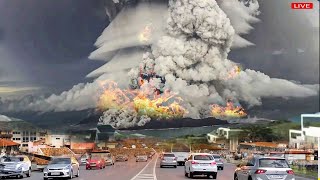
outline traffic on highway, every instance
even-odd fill
[[[1,179],[19,179],[26,178],[32,180],[44,180],[62,178],[70,179],[75,178],[81,180],[101,180],[105,179],[122,180],[175,180],[195,178],[197,179],[246,180],[265,180],[274,179],[291,180],[308,179],[295,176],[293,171],[289,166],[286,160],[280,157],[273,157],[253,156],[239,164],[229,163],[218,154],[204,153],[189,153],[184,160],[184,164],[178,163],[178,156],[184,153],[179,152],[172,153],[166,152],[156,153],[155,151],[150,156],[142,155],[135,155],[131,157],[124,155],[117,155],[122,158],[117,158],[116,162],[106,165],[108,158],[104,158],[96,154],[90,156],[84,162],[73,157],[55,157],[42,169],[35,170],[31,172],[31,163],[27,156],[16,156],[4,157],[1,159],[2,165],[0,171]]]

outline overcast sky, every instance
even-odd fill
[[[0,0],[0,97],[6,93],[38,89],[55,92],[66,90],[78,83],[88,81],[85,77],[88,73],[101,66],[102,62],[87,59],[88,55],[95,49],[93,45],[96,40],[108,23],[104,8],[104,0],[23,0]],[[290,9],[290,0],[266,0],[260,2],[261,9],[260,22],[254,25],[254,29],[246,38],[257,46],[248,47],[231,51],[230,58],[235,61],[241,63],[246,67],[259,70],[273,77],[278,77],[308,83],[319,83],[319,22],[319,10],[310,11],[306,10],[298,12]],[[319,8],[318,1],[314,0],[315,8]]]

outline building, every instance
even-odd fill
[[[225,148],[231,151],[236,151],[238,146],[239,140],[239,134],[240,134],[242,130],[240,129],[236,129],[224,128],[220,127],[218,129],[207,134],[207,142],[215,144],[222,148]]]
[[[62,133],[55,133],[51,132],[47,134],[45,138],[45,144],[50,146],[51,147],[57,148],[66,147],[70,148],[71,144],[71,135],[66,134]]]
[[[289,146],[290,148],[299,149],[317,149],[318,145],[318,137],[309,135],[308,131],[309,132],[320,132],[320,127],[316,127],[312,124],[317,125],[320,121],[320,114],[302,114],[301,117],[301,128],[300,130],[290,129],[289,132]],[[313,118],[313,121],[307,121],[307,118]],[[311,123],[314,122],[316,123]],[[312,125],[307,125],[310,124]]]
[[[39,154],[39,149],[42,148],[47,148],[51,147],[45,144],[45,139],[39,139],[41,140],[33,141],[28,142],[28,153],[34,153]]]
[[[96,129],[96,141],[95,139],[98,148],[103,149],[108,149],[108,143],[114,141],[115,141],[115,136],[116,132],[114,128],[112,126],[108,125],[99,125]]]
[[[25,121],[15,119],[15,120],[10,121],[6,122],[0,122],[0,138],[2,138],[13,141],[14,142],[20,144],[20,150],[23,151],[28,151],[28,143],[31,142],[39,140],[44,139],[47,132],[47,131],[37,127]]]
[[[241,152],[250,151],[251,153],[258,152],[264,152],[262,153],[269,152],[274,152],[274,151],[278,152],[282,152],[287,148],[287,144],[283,143],[265,142],[252,142],[248,143],[246,142],[244,143],[240,143],[238,148],[240,151]]]
[[[7,139],[1,139],[0,137],[0,157],[12,152],[13,151],[17,151],[19,148],[20,144]]]

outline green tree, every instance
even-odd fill
[[[271,128],[264,126],[255,125],[251,125],[242,128],[243,131],[240,134],[240,139],[243,141],[251,141],[256,142],[261,141],[270,142],[278,140],[278,138],[273,132]]]

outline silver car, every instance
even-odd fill
[[[31,163],[28,157],[26,156],[8,156],[6,157],[2,157],[0,160],[0,178],[5,177],[13,177],[22,178],[25,176],[30,177],[31,175]]]
[[[223,170],[224,168],[224,164],[223,160],[219,154],[212,154],[212,155],[214,158],[217,165],[218,170]]]
[[[173,166],[175,169],[177,166],[177,157],[174,157],[176,156],[172,153],[164,153],[162,156],[160,164],[160,168],[164,167],[165,166]]]
[[[136,158],[136,162],[147,162],[148,160],[148,156],[146,155],[137,155]]]
[[[295,178],[293,170],[290,168],[287,162],[284,158],[274,157],[250,157],[247,163],[242,165],[238,165],[238,167],[235,171],[234,176],[234,180],[294,180]]]
[[[79,164],[77,160],[73,157],[62,157],[58,158],[53,158],[53,159],[44,170],[44,180],[46,180],[49,178],[66,178],[70,179],[74,177],[74,176],[79,177],[80,173]]]

